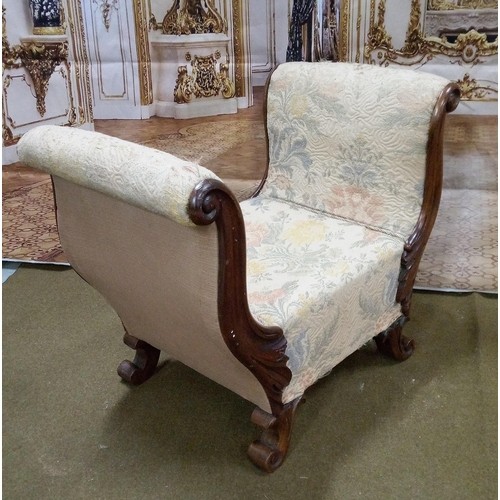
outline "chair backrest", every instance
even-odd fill
[[[386,231],[404,239],[410,235],[417,221],[422,203],[426,166],[426,154],[430,121],[438,97],[449,82],[441,77],[415,71],[346,63],[298,63],[281,64],[273,73],[269,83],[267,102],[267,124],[269,140],[269,167],[267,180],[260,194],[289,201]]]

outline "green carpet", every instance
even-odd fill
[[[24,266],[3,285],[3,498],[28,500],[121,499],[339,499],[456,500],[497,499],[497,296],[462,294],[415,293],[411,321],[405,328],[418,344],[414,355],[404,363],[393,362],[367,348],[356,352],[306,393],[308,402],[299,408],[289,456],[282,468],[272,475],[263,474],[246,457],[246,447],[260,432],[249,420],[254,406],[184,366],[164,358],[159,372],[142,387],[130,388],[116,376],[116,365],[132,353],[122,342],[121,323],[101,297],[69,269]]]

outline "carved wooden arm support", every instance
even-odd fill
[[[435,105],[430,123],[429,138],[427,145],[426,174],[422,207],[419,218],[412,234],[405,243],[404,250],[401,261],[401,270],[399,280],[399,285],[396,299],[402,306],[402,311],[406,318],[409,314],[413,285],[421,258],[433,227],[438,212],[442,189],[443,165],[443,142],[444,126],[446,113],[451,112],[458,106],[460,99],[460,91],[457,83],[450,83],[444,88]]]
[[[288,358],[285,354],[286,342],[283,332],[280,327],[265,327],[256,322],[250,312],[247,299],[246,274],[246,245],[244,223],[238,202],[225,184],[218,180],[210,179],[199,183],[191,193],[188,209],[189,218],[197,225],[207,225],[215,222],[218,230],[219,256],[219,272],[218,299],[219,321],[224,340],[230,350],[237,359],[252,372],[262,385],[268,397],[273,414],[277,415],[282,409],[282,392],[291,380],[291,372],[286,365]]]

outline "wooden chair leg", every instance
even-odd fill
[[[384,354],[394,358],[399,361],[403,361],[409,358],[412,354],[414,350],[414,341],[402,335],[402,330],[404,325],[408,318],[403,316],[397,320],[385,331],[374,337],[379,351]]]
[[[253,442],[248,449],[248,454],[251,461],[266,472],[273,472],[281,466],[286,456],[289,446],[294,416],[299,403],[305,401],[301,396],[293,401],[283,406],[282,410],[277,417],[270,414],[257,407],[253,410],[251,421],[264,429],[261,438]]]
[[[117,370],[119,377],[133,385],[140,385],[150,378],[154,373],[157,366],[160,354],[160,350],[152,346],[146,342],[132,336],[126,332],[124,336],[124,343],[136,351],[135,357],[133,361],[125,360],[120,363]]]

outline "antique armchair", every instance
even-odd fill
[[[96,133],[55,126],[37,127],[23,136],[18,145],[21,162],[49,172],[53,177],[59,234],[64,251],[75,270],[107,299],[124,324],[126,344],[136,350],[135,361],[123,361],[118,369],[119,376],[133,384],[141,384],[154,373],[161,350],[257,405],[251,420],[264,428],[261,438],[250,445],[249,456],[260,468],[271,472],[280,466],[287,453],[294,414],[307,388],[373,337],[379,350],[402,361],[412,354],[413,342],[402,336],[402,326],[408,320],[414,277],[439,207],[442,177],[442,141],[445,114],[458,106],[459,88],[440,77],[414,71],[344,63],[287,63],[275,69],[266,87],[266,111],[269,159],[267,174],[252,197],[239,204],[226,184],[208,169],[161,152]]]

